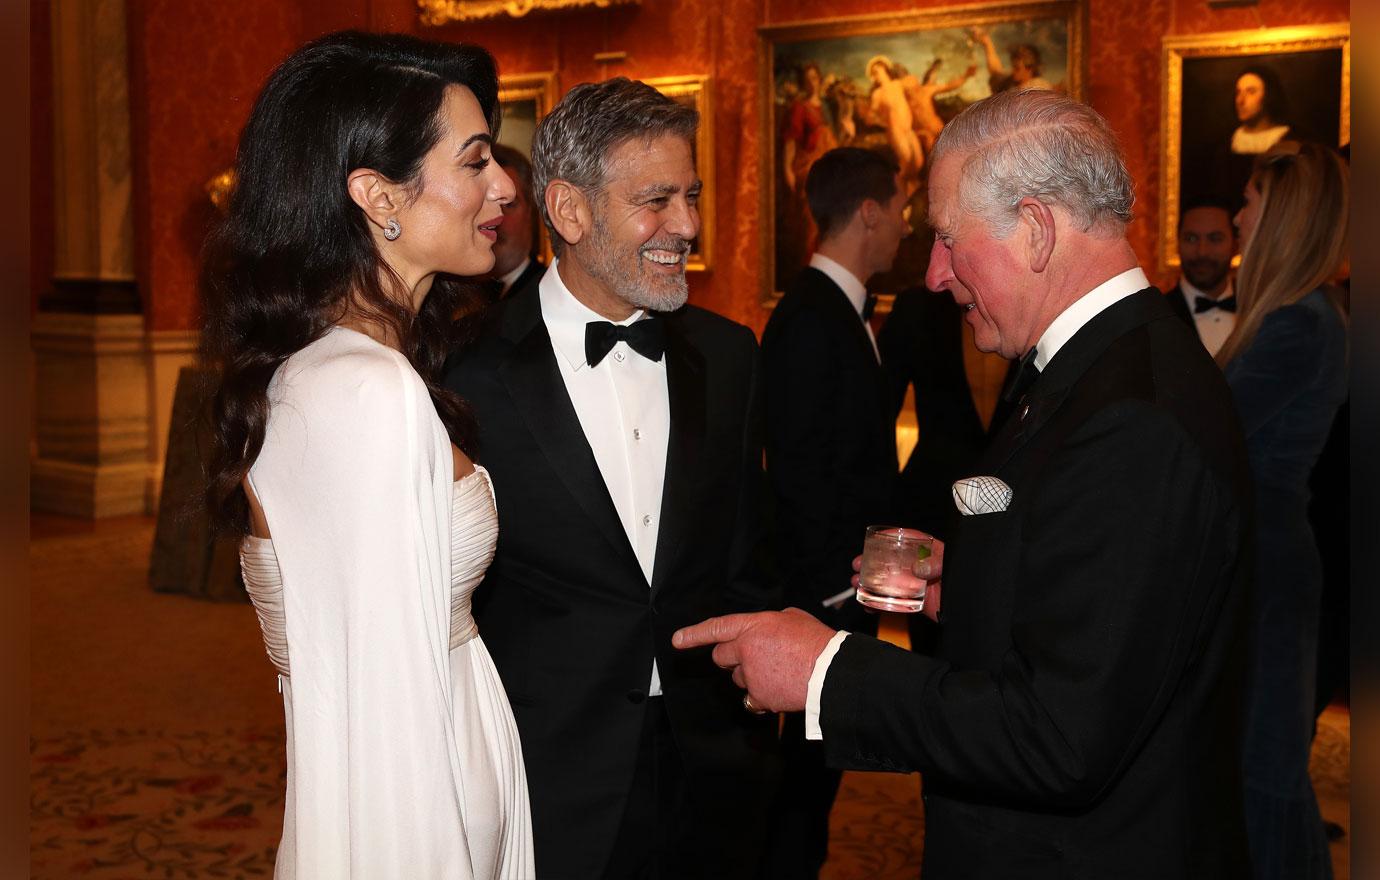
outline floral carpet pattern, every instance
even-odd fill
[[[31,752],[31,867],[33,880],[160,878],[225,878],[231,880],[271,877],[282,815],[285,762],[282,730],[175,733],[143,729],[84,732],[33,740]],[[847,772],[831,819],[830,860],[821,876],[825,880],[914,880],[918,875],[923,846],[923,821],[917,776]],[[1349,801],[1349,717],[1334,710],[1323,717],[1313,751],[1312,770],[1320,801],[1335,804]],[[1339,877],[1346,877],[1346,840],[1333,845]]]
[[[34,880],[82,877],[103,878],[271,878],[281,824],[285,765],[282,731],[167,734],[156,730],[87,731],[32,742],[31,754],[31,869]]]

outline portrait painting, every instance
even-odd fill
[[[805,185],[812,162],[833,147],[852,146],[884,152],[896,163],[907,200],[911,235],[903,242],[891,272],[873,277],[868,287],[885,295],[923,282],[933,234],[926,222],[927,160],[944,125],[970,104],[1006,89],[1042,88],[1058,90],[1082,99],[1084,8],[1075,0],[1060,2],[949,7],[935,12],[915,12],[770,26],[760,29],[764,145],[764,215],[774,218],[764,252],[764,288],[774,298],[805,264],[816,244],[817,231],[809,213]]]
[[[1349,27],[1345,24],[1283,28],[1164,39],[1164,108],[1162,135],[1165,151],[1161,177],[1160,269],[1179,265],[1177,226],[1182,207],[1203,200],[1223,203],[1234,213],[1243,205],[1243,193],[1257,158],[1282,140],[1308,140],[1338,147],[1349,142]]]

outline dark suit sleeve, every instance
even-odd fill
[[[915,363],[923,352],[924,344],[920,337],[921,329],[918,325],[918,302],[915,297],[926,295],[903,290],[894,301],[891,313],[877,335],[877,345],[887,385],[887,399],[892,409],[893,417],[898,416],[903,406],[906,392],[916,371]]]
[[[1206,464],[1198,448],[1172,416],[1143,402],[1121,402],[1105,408],[1074,431],[1054,454],[1024,508],[964,518],[970,547],[993,546],[983,534],[1019,541],[1020,559],[1012,568],[1013,613],[1003,659],[989,668],[959,668],[854,634],[846,640],[830,668],[823,688],[821,720],[829,763],[842,768],[920,771],[991,797],[1074,806],[1089,804],[1114,780],[1164,714],[1175,685],[1217,616],[1229,576],[1223,575],[1240,548],[1240,513],[1227,486]],[[964,584],[951,581],[945,599]],[[973,560],[979,570],[990,562]]]
[[[1227,367],[1226,374],[1246,437],[1251,436],[1315,384],[1318,369],[1325,359],[1321,357],[1323,346],[1319,315],[1300,307],[1287,307],[1266,316],[1250,346]]]
[[[839,432],[861,428],[840,422],[842,383],[834,354],[839,331],[826,314],[802,309],[772,336],[766,354],[768,417],[767,470],[776,503],[777,552],[787,605],[796,605],[834,625],[842,625],[820,602],[848,588],[846,561],[861,551],[862,533],[850,533],[845,540],[834,520],[849,474],[836,459],[840,443]]]
[[[725,599],[730,611],[758,611],[779,607],[781,599],[779,585],[767,556],[769,551],[763,526],[766,486],[763,469],[764,415],[760,352],[751,332],[743,328],[747,340],[749,368],[747,372],[748,392],[741,447],[741,480],[732,548],[729,557],[731,570]]]

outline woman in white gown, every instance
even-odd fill
[[[288,768],[284,826],[275,874],[280,878],[534,878],[527,781],[508,699],[469,613],[469,597],[491,560],[498,529],[489,477],[468,458],[474,428],[463,403],[436,384],[459,285],[437,274],[477,275],[492,268],[494,232],[514,186],[490,156],[491,131],[499,120],[494,59],[480,47],[349,32],[327,36],[293,53],[270,77],[245,127],[237,160],[237,184],[226,219],[208,243],[203,278],[206,353],[223,371],[213,410],[215,444],[208,495],[218,523],[247,532],[240,558],[286,707]]]

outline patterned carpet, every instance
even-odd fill
[[[282,731],[169,734],[158,729],[76,733],[34,741],[32,757],[31,819],[31,869],[33,878],[95,877],[244,878],[271,876],[282,814],[283,790]]]
[[[281,704],[250,607],[152,594],[146,576],[152,522],[137,517],[92,527],[40,521],[31,545],[34,638],[31,773],[31,867],[33,880],[164,878],[270,878],[282,818],[284,761]],[[847,772],[831,822],[830,855],[822,880],[917,878],[924,837],[917,776]],[[1312,771],[1324,816],[1349,828],[1350,772],[1349,713],[1335,706],[1324,715],[1313,752]],[[1332,845],[1338,880],[1349,878],[1348,837]]]

